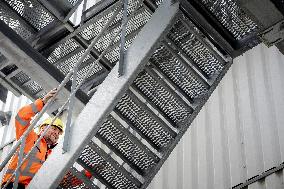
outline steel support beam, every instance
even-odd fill
[[[284,166],[284,162],[279,165],[279,166],[271,168],[272,169],[267,170],[264,172],[249,179],[246,182],[242,183],[241,183],[231,188],[234,189],[239,189],[248,188],[248,186],[254,183],[262,180],[263,179],[264,179],[270,175],[278,172],[283,170]]]
[[[143,68],[160,41],[169,30],[179,10],[179,3],[172,4],[170,0],[166,0],[157,10],[147,24],[146,24],[129,49],[125,59],[125,74],[121,77],[117,78],[118,64],[114,67],[107,78],[103,82],[89,102],[82,111],[73,125],[73,129],[70,134],[70,150],[68,153],[62,154],[61,148],[63,143],[61,140],[58,145],[35,176],[27,188],[32,189],[56,188],[64,176],[66,172],[76,160],[85,147],[96,133],[101,125],[114,108],[117,103],[124,94],[139,73]],[[47,177],[44,175],[50,175]]]

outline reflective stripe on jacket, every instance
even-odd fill
[[[31,156],[27,159],[21,167],[20,172],[19,183],[26,185],[28,185],[35,174],[40,168],[46,159],[47,155],[51,154],[51,150],[48,150],[47,143],[43,137],[40,142],[35,149],[31,152]],[[41,99],[35,100],[35,102],[20,109],[18,113],[15,118],[16,136],[17,141],[23,134],[29,126],[31,120],[34,115],[38,113],[42,109],[44,104]],[[24,151],[24,157],[28,154],[31,148],[32,148],[39,137],[33,130],[27,135]],[[11,159],[9,163],[8,169],[3,178],[2,183],[7,182],[17,166],[18,160],[18,155],[14,155]],[[14,181],[14,178],[11,180]]]

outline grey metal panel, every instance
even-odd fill
[[[284,67],[284,56],[274,47],[268,49],[263,45],[259,45],[242,56],[235,59],[232,67],[228,72],[197,117],[190,128],[171,155],[149,187],[149,189],[186,189],[190,188],[201,189],[227,189],[244,182],[248,179],[260,174],[269,169],[280,165],[284,160],[284,119],[283,115],[284,109],[284,82],[282,78]],[[282,170],[269,176],[256,183],[249,185],[247,189],[279,189],[284,187],[283,183],[284,179],[283,172]]]
[[[242,0],[238,0],[237,2],[249,15],[254,21],[258,23],[261,28],[262,29],[266,29],[271,26],[275,24],[283,19],[283,15],[281,13],[276,7],[271,0],[252,0],[248,1]]]

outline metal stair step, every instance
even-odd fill
[[[38,31],[40,30],[55,20],[55,17],[51,14],[50,14],[48,10],[45,9],[38,1],[34,0],[28,0],[30,1],[22,0],[12,1],[8,0],[4,0],[8,5],[14,9],[14,11],[22,17],[31,25]]]
[[[206,80],[204,79],[186,62],[185,61],[179,54],[175,53],[173,49],[169,44],[165,43],[163,43],[163,46],[168,50],[175,60],[175,62],[177,62],[183,65],[183,68],[184,66],[197,81],[198,79],[198,81],[201,85],[207,89],[211,87],[210,86]]]
[[[166,37],[165,39],[165,43],[166,41],[172,48],[175,53],[180,55],[181,56],[186,60],[187,60],[187,63],[191,65],[191,67],[195,69],[199,74],[200,75],[204,78],[208,80],[210,80],[210,78],[207,73],[202,70],[191,58],[191,57],[188,56],[178,45],[176,45],[174,41],[173,41],[168,37]]]
[[[174,138],[177,134],[169,128],[163,120],[162,120],[156,115],[144,104],[134,95],[130,92],[129,92],[123,96],[116,106],[114,112],[117,114],[133,129],[151,145],[155,149],[160,152],[166,149],[166,148]]]
[[[36,35],[37,30],[19,15],[4,1],[0,1],[0,5],[1,19],[2,20],[8,25],[19,35],[25,40],[29,41],[31,39]]]
[[[215,74],[220,72],[223,68],[222,64],[218,61],[210,51],[198,40],[196,36],[189,31],[184,25],[184,24],[179,21],[178,21],[172,29],[168,36],[175,44],[177,46],[189,57],[193,60],[201,70],[207,74],[210,79],[214,74]]]
[[[214,56],[222,65],[223,67],[226,64],[224,59],[216,52],[210,44],[206,41],[205,40],[198,31],[195,30],[197,29],[195,29],[193,24],[188,20],[185,19],[187,18],[182,18],[180,19],[181,21],[184,25],[191,33],[195,35],[195,36],[203,46],[207,48]]]
[[[143,176],[146,176],[147,172],[149,172],[152,167],[159,161],[159,157],[152,152],[151,152],[149,148],[145,146],[142,142],[124,127],[115,119],[110,115],[101,127],[99,131],[97,132],[96,137],[99,139],[113,151],[132,168],[138,173]]]
[[[90,179],[85,176],[85,174],[79,171],[74,167],[72,167],[68,172],[63,180],[62,180],[57,188],[58,189],[69,189],[78,188],[95,189],[99,189],[99,187],[93,183]]]
[[[150,72],[143,70],[135,80],[133,84],[133,88],[146,99],[148,103],[160,110],[161,113],[169,123],[173,126],[178,128],[180,123],[189,115],[193,112],[192,108],[188,105],[175,93],[169,91],[169,87],[165,86],[166,85],[161,85],[161,78],[157,81],[155,77],[152,76]]]
[[[47,60],[52,64],[75,51],[75,50],[79,48],[79,44],[72,38],[69,39],[65,41],[61,41],[60,43],[55,44],[51,47],[49,49],[45,49],[42,53],[46,58],[47,56]]]
[[[100,182],[101,182],[109,188],[123,188],[136,189],[140,187],[142,185],[140,181],[138,180],[130,173],[110,156],[94,143],[90,142],[88,146],[84,149],[77,161],[83,168],[91,172],[93,176],[100,180]],[[103,166],[104,168],[99,167],[99,166]]]

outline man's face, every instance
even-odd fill
[[[63,133],[59,128],[55,126],[51,126],[47,131],[45,135],[44,136],[45,139],[47,143],[51,145],[55,145],[56,144],[58,140],[60,135]],[[47,126],[48,125],[45,125],[41,127],[41,134]]]

